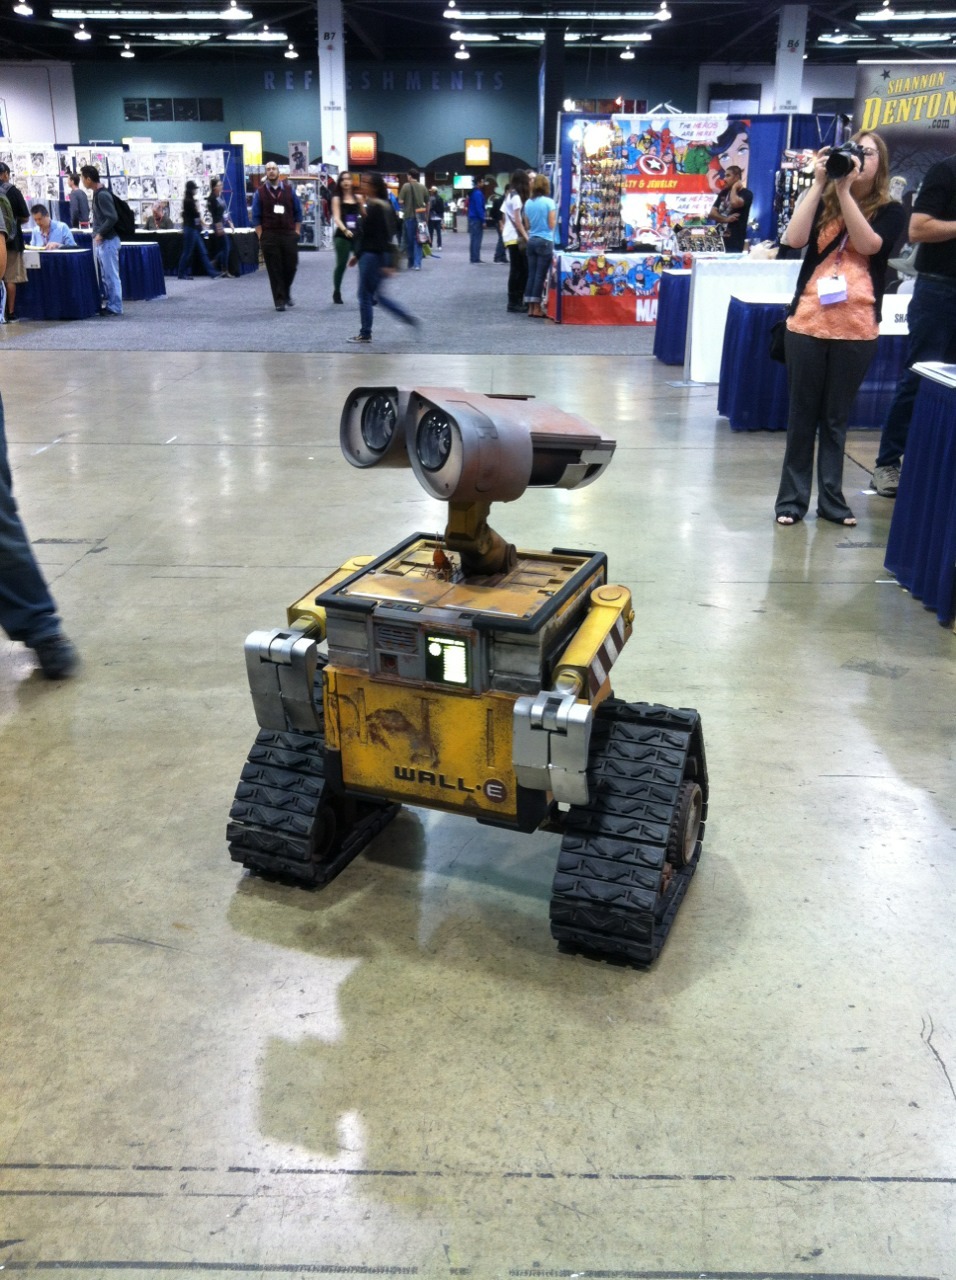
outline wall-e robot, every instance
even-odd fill
[[[698,713],[618,700],[611,693],[610,670],[633,629],[631,593],[608,582],[605,554],[559,548],[549,552],[517,550],[488,525],[490,503],[517,500],[529,485],[576,489],[595,480],[610,462],[616,444],[582,419],[524,397],[487,395],[446,388],[357,387],[343,409],[340,435],[344,456],[356,467],[409,465],[426,492],[449,503],[445,535],[416,534],[376,558],[353,558],[289,607],[287,627],[253,632],[246,641],[246,662],[260,732],[242,773],[227,827],[231,856],[251,871],[317,888],[334,878],[407,802],[525,833],[544,828],[562,834],[550,908],[551,933],[564,948],[646,965],[656,958],[699,860],[709,788]]]

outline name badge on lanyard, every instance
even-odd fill
[[[849,235],[845,232],[836,251],[836,259],[832,275],[821,277],[817,282],[817,289],[819,300],[822,306],[826,306],[846,301],[848,297],[848,290],[846,277],[840,270],[843,253]]]

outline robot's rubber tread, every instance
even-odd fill
[[[570,808],[554,880],[551,907],[551,929],[562,948],[643,966],[652,963],[661,949],[699,859],[703,820],[694,855],[685,867],[677,869],[667,862],[668,842],[677,817],[683,779],[692,778],[701,785],[706,816],[707,782],[700,722],[696,712],[609,699],[596,711],[589,758],[589,805]]]
[[[259,874],[316,887],[329,883],[399,811],[399,806],[385,801],[361,800],[329,795],[324,772],[324,736],[320,733],[285,732],[261,730],[244,766],[231,811],[227,832],[231,858]]]

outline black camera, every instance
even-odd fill
[[[857,158],[862,169],[865,159],[863,150],[858,142],[849,141],[836,148],[831,150],[827,156],[825,164],[825,171],[830,179],[841,179],[848,175],[853,169],[852,158]]]

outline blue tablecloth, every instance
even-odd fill
[[[16,311],[25,319],[47,320],[60,319],[86,319],[97,313],[100,305],[99,292],[91,250],[73,250],[60,249],[38,251],[40,266],[27,268],[27,283],[17,286]]]
[[[786,431],[788,411],[788,393],[785,367],[769,358],[770,329],[786,315],[786,304],[775,302],[753,302],[731,297],[724,335],[718,395],[718,413],[727,417],[734,431]],[[900,334],[879,336],[876,354],[851,409],[849,424],[852,429],[879,429],[906,364],[907,336]]]
[[[157,243],[133,243],[121,242],[119,261],[123,301],[149,300],[166,295],[162,256]]]
[[[683,365],[684,361],[687,323],[689,306],[691,273],[665,270],[662,274],[659,288],[657,318],[653,355],[665,364]]]
[[[918,393],[908,437],[899,490],[895,502],[884,564],[904,586],[929,609],[934,609],[941,624],[950,626],[956,614],[956,439],[956,390],[924,378]]]

